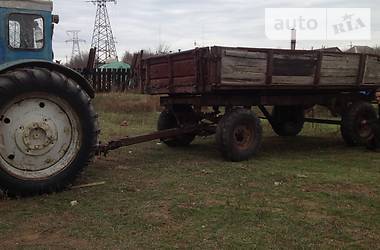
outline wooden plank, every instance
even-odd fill
[[[179,77],[190,76],[196,75],[196,66],[194,62],[194,60],[186,60],[182,61],[173,61],[173,74],[175,77]]]
[[[146,80],[145,85],[148,90],[149,90],[151,86],[150,87],[151,83],[151,79],[150,76],[151,78],[150,67],[150,62],[148,58],[146,61],[146,67],[145,78]]]
[[[356,76],[352,77],[335,77],[329,76],[331,77],[321,77],[320,85],[356,85],[357,83],[357,78]]]
[[[150,73],[149,75],[151,79],[164,78],[165,78],[169,77],[169,73],[168,62],[160,64],[149,65],[150,67]]]
[[[363,54],[362,54],[360,58],[359,64],[358,68],[359,66],[357,77],[357,84],[359,85],[363,84],[364,79],[366,70],[367,60],[367,55]]]
[[[322,71],[324,71],[324,69],[338,69],[336,70],[345,69],[352,69],[357,71],[360,60],[360,55],[349,55],[341,56],[343,55],[329,56],[324,54],[323,56],[322,63]]]
[[[225,50],[224,52],[224,56],[227,57],[234,57],[248,59],[260,59],[265,60],[267,59],[267,55],[266,53],[258,52],[252,52],[241,50]]]
[[[196,89],[192,86],[186,86],[182,87],[175,87],[174,91],[177,93],[192,94],[196,92]]]
[[[169,86],[169,79],[151,79],[150,81],[149,88],[153,89],[164,88],[168,88]]]
[[[107,69],[106,78],[106,88],[107,92],[110,92],[111,91],[112,77],[112,69]]]
[[[171,55],[167,56],[168,62],[168,66],[169,82],[169,92],[172,93],[173,93],[174,89],[172,88],[174,87],[173,84],[174,80],[173,69],[173,60],[171,56],[169,56]]]
[[[323,60],[326,61],[353,61],[351,60],[358,61],[360,58],[360,54],[349,54],[343,53],[333,54],[324,52],[323,55]]]
[[[251,67],[235,65],[230,65],[222,64],[222,77],[224,77],[224,75],[230,75],[232,74],[244,76],[244,74],[257,73],[261,73],[266,74],[266,64],[267,63],[263,64],[259,67]]]
[[[362,83],[365,84],[375,84],[380,86],[380,77],[378,76],[374,77],[370,77],[370,76],[364,79],[366,80]]]
[[[273,84],[279,84],[298,85],[310,85],[314,84],[314,77],[312,76],[273,76]]]
[[[222,57],[221,62],[221,84],[238,85],[245,84],[243,85],[252,84],[264,84],[266,79],[267,63],[263,58],[268,57],[265,55],[261,55],[264,53],[258,53],[243,51],[226,51],[225,54],[229,55],[233,54],[235,56],[226,56]],[[259,59],[252,59],[256,57]]]
[[[322,66],[322,62],[323,56],[322,52],[318,52],[316,65],[315,69],[314,78],[314,85],[318,85],[320,82]]]
[[[267,58],[267,64],[266,79],[266,83],[267,85],[271,85],[273,81],[273,75],[274,59],[274,55],[273,51],[268,51]]]
[[[358,68],[354,69],[321,69],[321,76],[324,77],[357,77],[358,75]]]
[[[254,87],[257,86],[261,86],[265,85],[265,78],[264,81],[261,79],[230,79],[226,78],[222,80],[221,86],[223,87],[224,85],[229,86],[246,86],[244,87],[250,86]]]
[[[317,57],[315,53],[313,52],[309,54],[296,54],[286,55],[278,54],[274,54],[274,59],[291,60],[307,60],[305,61],[312,60],[317,60]]]
[[[196,85],[196,80],[195,76],[190,76],[186,77],[175,77],[173,80],[173,85],[174,87],[183,86],[192,86]]]
[[[380,84],[380,57],[374,56],[368,56],[367,59],[367,64],[366,71],[364,74],[364,78],[363,83],[366,84]]]
[[[243,74],[238,73],[240,72],[237,72],[229,74],[224,74],[222,80],[222,85],[225,81],[232,82],[234,81],[239,82],[244,82],[247,84],[251,83],[252,84],[265,84],[266,82],[266,74],[260,73],[255,73],[247,72]]]
[[[232,71],[236,68],[250,72],[266,72],[266,60],[260,59],[237,58],[235,58],[237,57],[223,57],[222,59],[222,63],[223,71],[228,70]]]

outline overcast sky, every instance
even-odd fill
[[[194,48],[194,41],[199,46],[210,46],[215,45],[284,48],[289,48],[289,41],[273,41],[266,38],[265,33],[265,8],[372,8],[372,41],[352,41],[356,45],[363,45],[380,46],[380,9],[378,0],[255,0],[141,0],[137,1],[119,0],[117,4],[108,4],[108,9],[115,38],[116,38],[119,58],[126,49],[133,52],[142,49],[155,49],[161,43],[165,43],[174,51]],[[83,0],[55,0],[54,12],[60,15],[60,24],[56,26],[54,44],[56,59],[64,59],[71,56],[71,44],[66,44],[65,40],[69,39],[65,30],[81,30],[80,37],[88,42],[81,44],[82,51],[87,51],[90,47],[96,9],[94,5]],[[304,49],[317,48],[323,46],[338,46],[342,48],[349,48],[350,41],[300,41],[297,46]]]

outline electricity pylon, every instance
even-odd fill
[[[93,4],[97,6],[97,9],[93,34],[91,47],[96,49],[96,62],[97,66],[104,64],[110,59],[117,59],[117,54],[115,42],[115,38],[114,38],[110,21],[107,8],[107,2],[114,2],[116,5],[116,0],[90,0]]]
[[[85,43],[86,41],[82,39],[79,39],[79,34],[80,30],[70,30],[66,31],[67,35],[71,37],[71,39],[67,40],[66,39],[66,43],[72,43],[72,49],[71,60],[72,60],[78,55],[79,57],[83,56],[81,55],[80,44],[81,42]]]

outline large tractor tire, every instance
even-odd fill
[[[257,117],[254,112],[246,109],[236,109],[226,114],[219,122],[216,133],[216,140],[219,149],[225,159],[234,162],[238,162],[248,160],[258,152],[262,142],[262,129],[260,121]]]
[[[377,114],[375,108],[369,103],[360,101],[354,103],[349,106],[342,116],[341,133],[344,140],[348,146],[358,146],[366,144],[368,140],[372,137],[372,130],[370,124],[371,121],[375,121],[377,118]]]
[[[93,157],[98,135],[97,117],[92,106],[90,97],[71,79],[59,73],[41,68],[23,68],[0,75],[0,188],[7,194],[13,196],[27,196],[60,191],[72,182],[90,161]]]
[[[304,112],[304,108],[301,106],[274,106],[272,113],[272,127],[275,133],[280,136],[288,137],[297,136],[302,130],[304,126],[305,121]]]
[[[182,126],[193,126],[197,124],[197,120],[196,115],[192,107],[187,105],[176,105],[169,109],[166,109],[160,114],[157,126],[157,130],[159,131],[177,128],[179,128]],[[192,134],[187,134],[175,137],[176,138],[165,139],[161,141],[170,147],[185,147],[190,145],[194,140],[197,134],[190,133]]]

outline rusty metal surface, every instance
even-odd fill
[[[200,107],[211,106],[251,106],[264,105],[268,106],[277,105],[306,105],[306,106],[319,104],[320,105],[328,106],[333,99],[338,99],[345,103],[347,102],[356,100],[371,101],[371,97],[365,97],[358,94],[335,93],[335,91],[314,93],[312,88],[309,92],[303,92],[302,94],[296,95],[290,91],[278,94],[282,92],[276,91],[277,95],[268,95],[265,91],[252,94],[246,93],[245,95],[238,92],[219,94],[207,94],[194,96],[192,95],[182,95],[166,97],[161,97],[161,106],[168,106],[178,104],[186,104]]]
[[[201,129],[197,126],[193,126],[191,127],[181,128],[165,130],[151,133],[149,134],[139,136],[127,137],[116,140],[113,140],[105,144],[99,144],[95,151],[98,156],[102,154],[106,156],[108,152],[124,147],[142,143],[162,139],[160,140],[176,137],[185,134],[193,133]]]
[[[195,134],[199,136],[208,136],[216,133],[216,129],[214,121],[210,123],[202,122],[195,125],[178,128],[164,130],[151,133],[143,135],[126,137],[115,140],[112,140],[104,144],[98,144],[95,149],[95,154],[98,156],[104,155],[105,157],[111,151],[124,147],[151,141],[158,140],[163,140],[177,137],[186,134]],[[208,117],[205,116],[204,119],[208,121]]]

